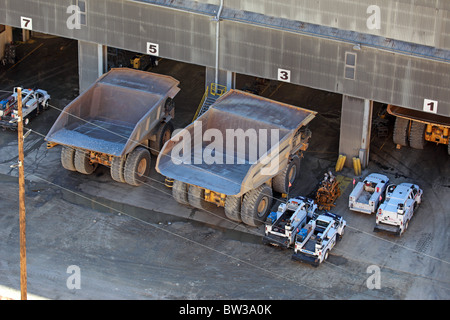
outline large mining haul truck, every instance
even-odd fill
[[[46,137],[48,147],[62,145],[61,158],[62,166],[68,170],[88,174],[93,173],[99,164],[110,167],[111,176],[114,180],[137,186],[146,181],[150,168],[151,154],[157,155],[166,141],[170,139],[173,129],[171,120],[174,116],[174,106],[173,99],[179,91],[179,81],[169,76],[125,68],[119,68],[111,70],[99,78],[92,86],[64,108]]]
[[[450,141],[449,137],[450,131],[450,118],[435,114],[416,110],[413,110],[397,106],[387,105],[387,112],[396,117],[395,125],[393,135],[393,142],[398,146],[410,146],[416,149],[423,149],[427,141],[447,146],[448,153],[450,156]]]
[[[208,210],[210,203],[223,207],[227,218],[255,227],[263,223],[270,210],[274,191],[287,195],[300,169],[300,160],[308,146],[311,133],[306,126],[315,116],[316,112],[275,101],[238,90],[230,90],[219,98],[208,110],[187,127],[179,132],[166,143],[157,158],[156,171],[173,181],[172,196],[180,203],[202,209]]]

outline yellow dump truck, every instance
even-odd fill
[[[58,145],[62,145],[61,156],[61,163],[64,168],[71,171],[77,171],[83,174],[92,174],[99,164],[110,167],[111,176],[114,180],[137,186],[143,183],[146,179],[150,170],[151,154],[156,155],[167,140],[169,140],[173,130],[171,120],[174,116],[174,104],[173,99],[179,91],[179,81],[168,76],[125,68],[117,68],[110,71],[99,78],[92,86],[64,108],[45,138],[49,148]]]
[[[156,171],[169,179],[173,180],[172,195],[180,203],[203,209],[211,203],[224,208],[226,216],[232,220],[242,222],[250,226],[257,226],[264,222],[271,208],[273,192],[288,193],[300,170],[300,160],[309,143],[311,132],[306,126],[315,116],[316,112],[278,102],[239,90],[230,90],[219,98],[209,109],[188,126],[172,137],[162,149],[157,160]]]
[[[392,105],[387,105],[387,112],[396,117],[393,135],[393,142],[398,146],[410,146],[416,149],[423,149],[427,141],[438,144],[442,144],[446,146],[450,156],[450,145],[449,141],[450,127],[450,118],[443,116],[418,110],[414,110]]]

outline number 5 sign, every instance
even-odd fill
[[[32,19],[30,18],[24,17],[22,15],[20,20],[21,22],[21,28],[23,29],[32,30]]]
[[[155,56],[159,56],[159,45],[154,43],[148,42],[147,43],[147,54]]]
[[[424,99],[423,107],[423,111],[434,113],[437,113],[438,101],[428,99]]]

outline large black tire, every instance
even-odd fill
[[[448,155],[450,155],[450,141],[447,148],[448,148]]]
[[[396,145],[407,146],[408,146],[408,140],[409,120],[397,117],[395,121],[393,136],[393,141]]]
[[[118,182],[125,183],[124,170],[126,160],[126,156],[122,156],[124,157],[113,157],[111,164],[110,172],[112,179]]]
[[[75,153],[75,149],[68,147],[63,146],[61,150],[61,163],[63,167],[67,170],[72,171],[77,171],[75,167],[74,161]]]
[[[225,202],[225,208],[224,206],[225,216],[230,220],[238,222],[242,222],[241,213],[241,197],[238,197],[230,195],[226,197]]]
[[[290,161],[284,169],[284,170],[274,177],[272,181],[272,186],[274,191],[281,193],[288,193],[290,188],[294,183],[299,174],[300,170],[300,158],[296,155],[291,157]]]
[[[215,203],[213,203],[206,201],[204,197],[205,195],[205,189],[193,185],[189,185],[188,190],[188,201],[191,206],[195,208],[210,212],[211,211],[218,207]]]
[[[150,152],[146,148],[142,147],[136,147],[127,157],[125,163],[124,172],[124,176],[125,182],[129,184],[134,186],[138,186],[144,183],[147,179],[150,171],[151,157]]]
[[[183,205],[189,205],[188,196],[188,186],[187,184],[183,182],[178,180],[174,180],[173,182],[172,189],[172,195],[175,200],[179,203]]]
[[[150,150],[153,155],[157,156],[164,145],[171,138],[174,127],[171,121],[167,122],[163,122],[159,124],[156,134],[156,138],[154,142],[150,140]]]
[[[244,223],[250,226],[256,227],[262,224],[265,220],[271,208],[272,200],[272,190],[269,186],[264,184],[257,188],[250,191],[244,195],[243,204],[242,202],[241,218]]]
[[[92,174],[96,169],[98,165],[97,163],[91,163],[90,160],[90,156],[88,151],[85,151],[80,149],[76,149],[74,159],[74,165],[77,171],[80,173],[88,175]]]
[[[415,121],[411,122],[411,126],[409,138],[409,142],[411,147],[417,149],[423,149],[425,145],[426,140],[425,139],[425,131],[426,125],[423,123]]]
[[[172,98],[167,98],[166,102],[165,103],[164,110],[165,114],[169,115],[168,114],[172,111],[170,110],[173,110],[175,106],[175,103]]]

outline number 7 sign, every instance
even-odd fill
[[[423,111],[434,113],[437,113],[438,101],[428,99],[424,99],[423,107]]]
[[[21,28],[23,29],[32,30],[32,19],[30,18],[24,17],[22,15],[20,20],[21,22]]]

